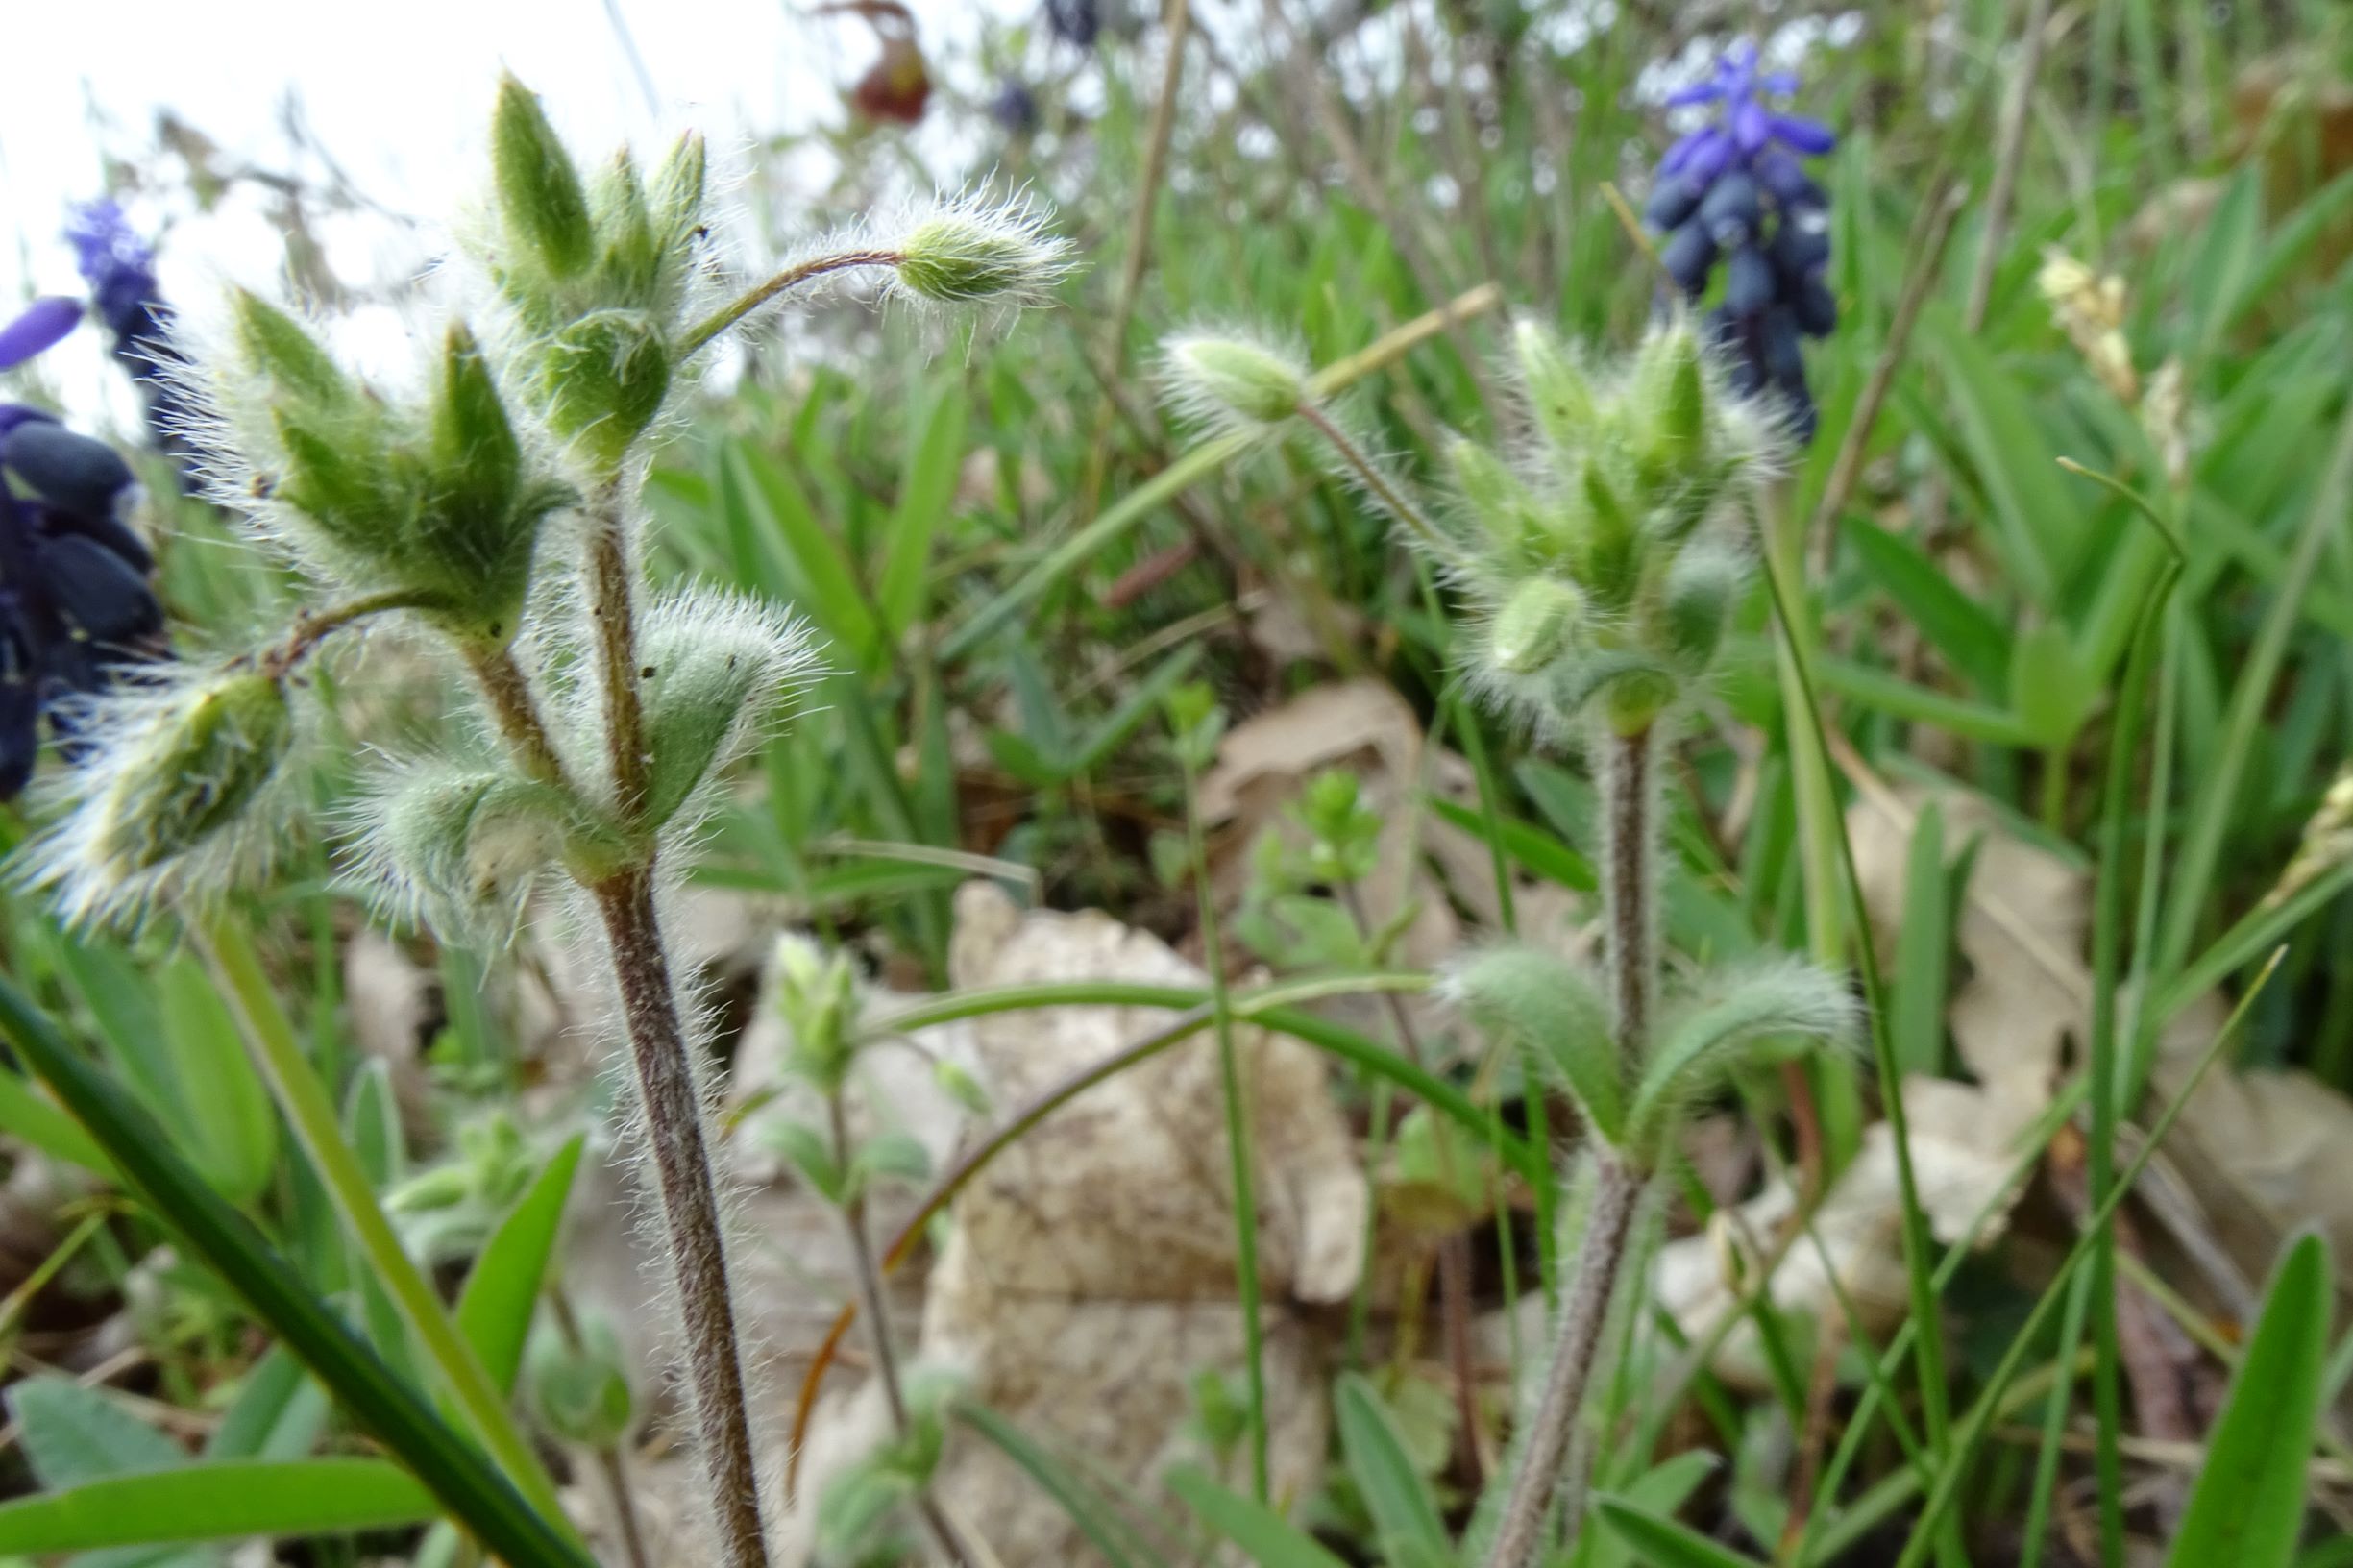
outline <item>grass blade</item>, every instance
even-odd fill
[[[434,1498],[402,1468],[379,1459],[317,1458],[301,1460],[211,1462],[112,1478],[0,1504],[0,1553],[30,1556],[141,1545],[277,1536],[337,1534],[415,1524],[434,1516]]]

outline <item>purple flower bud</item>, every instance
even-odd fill
[[[110,514],[116,498],[133,483],[133,473],[121,457],[108,445],[69,430],[50,420],[26,422],[0,440],[0,464],[44,499],[69,511],[94,515]]]
[[[1676,231],[1669,238],[1660,255],[1661,265],[1679,288],[1694,298],[1703,291],[1717,255],[1716,244],[1701,224],[1694,221]]]
[[[119,556],[93,541],[77,535],[64,535],[36,542],[33,558],[53,604],[70,626],[89,642],[105,647],[119,648],[159,631],[164,622],[161,607],[138,573]]]
[[[1657,232],[1664,233],[1679,228],[1698,208],[1703,192],[1693,181],[1676,176],[1665,176],[1658,181],[1646,206],[1644,213],[1645,223]]]
[[[1773,304],[1777,291],[1774,271],[1762,252],[1751,245],[1743,245],[1732,252],[1728,264],[1724,304],[1736,318],[1747,318],[1756,315]]]
[[[48,296],[37,300],[5,327],[0,327],[0,369],[8,369],[31,359],[69,334],[82,319],[83,307],[78,301],[64,296]]]
[[[1746,243],[1756,234],[1761,225],[1762,211],[1755,182],[1745,172],[1734,170],[1726,174],[1707,192],[1699,207],[1699,220],[1719,245],[1728,247]]]
[[[1730,112],[1730,129],[1735,143],[1743,155],[1752,157],[1763,150],[1775,128],[1775,117],[1752,97],[1737,104]]]
[[[1820,275],[1805,278],[1796,288],[1791,302],[1796,322],[1801,331],[1809,336],[1824,337],[1835,330],[1838,314],[1835,299]]]
[[[1771,116],[1772,134],[1776,138],[1803,156],[1820,156],[1832,151],[1836,144],[1836,135],[1827,127],[1817,121],[1802,116],[1777,114]]]
[[[1820,186],[1806,175],[1795,157],[1780,147],[1769,147],[1753,161],[1752,170],[1760,184],[1775,202],[1785,208],[1798,206],[1823,207],[1827,205],[1826,197]]]
[[[1793,285],[1826,265],[1830,253],[1827,218],[1820,209],[1808,208],[1783,211],[1769,250],[1777,269],[1786,282]]]
[[[1786,306],[1776,306],[1763,313],[1757,331],[1758,355],[1766,374],[1776,385],[1786,387],[1792,384],[1803,386],[1804,367],[1798,328],[1791,311]]]

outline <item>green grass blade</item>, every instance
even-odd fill
[[[412,1525],[434,1517],[434,1497],[400,1467],[379,1459],[318,1458],[298,1460],[212,1462],[109,1479],[0,1504],[0,1553],[30,1556],[152,1544],[334,1534]]]
[[[1060,1505],[1112,1568],[1167,1568],[1166,1560],[1140,1538],[1134,1528],[1094,1486],[1066,1467],[1012,1421],[984,1406],[967,1403],[957,1406],[957,1418],[999,1450]]]
[[[1605,1528],[1657,1568],[1763,1568],[1756,1560],[1721,1545],[1674,1521],[1653,1515],[1621,1498],[1604,1495],[1594,1498],[1595,1512]]]
[[[0,977],[0,1025],[23,1057],[112,1159],[133,1189],[233,1288],[258,1319],[277,1333],[359,1424],[396,1454],[448,1512],[513,1568],[581,1568],[589,1559],[532,1509],[478,1449],[444,1423],[415,1389],[398,1381],[355,1335],[303,1285],[297,1272],[185,1163],[157,1121],[70,1046],[52,1021],[5,977]]]
[[[965,445],[967,400],[963,386],[952,380],[940,388],[919,440],[910,451],[889,530],[877,594],[884,627],[895,644],[914,625],[925,607],[926,577],[940,526],[953,507]]]
[[[2168,1559],[2169,1568],[2194,1568],[2226,1563],[2235,1568],[2286,1568],[2294,1558],[2308,1506],[2307,1471],[2314,1430],[2319,1409],[2332,1305],[2327,1251],[2319,1235],[2308,1233],[2294,1244],[2276,1273],[2217,1426]]]

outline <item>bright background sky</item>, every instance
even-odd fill
[[[312,137],[362,193],[393,211],[440,223],[478,190],[485,121],[502,67],[532,86],[577,148],[601,150],[625,139],[655,148],[691,123],[723,147],[842,117],[840,87],[857,79],[878,52],[871,30],[854,17],[818,15],[808,0],[403,0],[391,6],[334,0],[117,0],[86,5],[0,0],[10,72],[0,94],[0,320],[34,294],[84,292],[58,232],[67,205],[106,189],[106,158],[144,154],[154,146],[157,112],[168,109],[237,161],[316,177],[316,163],[299,164],[283,124],[292,98]],[[259,191],[249,191],[204,215],[184,195],[127,204],[135,226],[160,243],[165,297],[193,298],[227,279],[266,288],[275,282],[283,251]],[[325,222],[318,233],[335,273],[355,284],[410,274],[430,257],[430,239],[389,218],[359,214]],[[938,80],[973,91],[971,49],[986,16],[1027,17],[1036,0],[909,0]],[[105,336],[87,326],[39,362],[42,384],[78,413],[124,420],[133,404],[105,360]],[[917,140],[932,166],[953,177],[966,158],[955,117],[935,113]],[[619,13],[659,99],[650,105],[613,21]]]

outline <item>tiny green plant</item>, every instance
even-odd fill
[[[348,829],[351,876],[389,911],[456,936],[501,935],[536,887],[566,885],[600,945],[635,1090],[635,1118],[673,1270],[684,1377],[704,1468],[718,1560],[742,1568],[768,1562],[758,1465],[696,1056],[699,1023],[675,976],[660,906],[728,765],[783,721],[818,664],[807,634],[782,608],[699,586],[649,591],[640,486],[649,447],[712,341],[768,306],[854,270],[882,274],[892,294],[940,307],[1032,303],[1048,295],[1069,260],[1031,205],[951,200],[819,246],[730,298],[708,253],[706,154],[691,135],[649,170],[625,150],[586,178],[529,90],[507,79],[493,116],[491,199],[468,244],[473,293],[450,307],[408,385],[355,375],[297,309],[238,290],[209,339],[191,333],[172,370],[214,499],[299,568],[320,596],[284,632],[224,658],[137,669],[84,717],[85,755],[49,788],[43,827],[17,851],[12,870],[74,925],[134,927],[168,911],[204,928],[228,892],[256,886],[272,871],[319,720],[311,664],[365,626],[443,649],[469,676],[482,738],[382,766]]]

